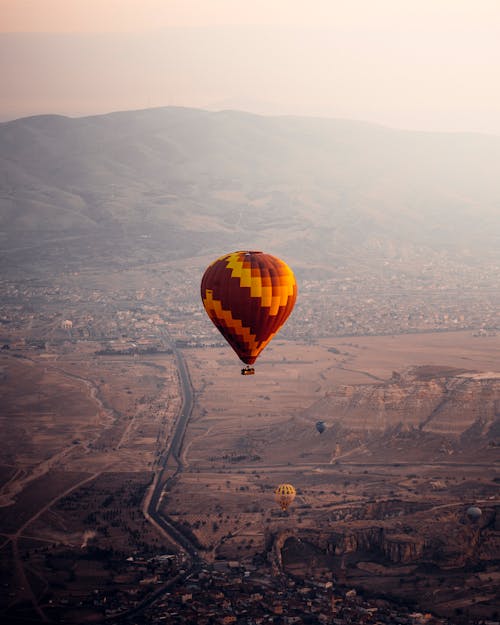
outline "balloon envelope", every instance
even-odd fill
[[[275,500],[280,506],[283,511],[285,511],[295,498],[296,494],[296,491],[293,485],[286,483],[278,485],[275,491]]]
[[[466,513],[470,520],[473,521],[478,521],[482,514],[482,512],[480,508],[476,506],[472,506],[468,508]]]
[[[249,365],[253,364],[261,352],[284,324],[293,309],[297,295],[297,286],[293,272],[284,261],[272,255],[257,251],[237,251],[223,256],[216,260],[206,269],[201,282],[201,297],[206,311],[209,317],[243,362]]]
[[[316,424],[316,428],[320,434],[324,432],[326,428],[324,421],[318,421]]]

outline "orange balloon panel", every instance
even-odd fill
[[[274,256],[256,251],[238,251],[223,256],[212,263],[205,272],[201,284],[201,297],[207,314],[244,363],[253,364],[260,353],[284,324],[293,309],[297,295],[297,285],[293,273],[286,263]]]

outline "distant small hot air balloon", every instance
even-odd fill
[[[473,523],[477,523],[482,515],[482,511],[479,507],[475,506],[470,506],[467,510],[466,512],[467,516]]]
[[[288,507],[293,501],[296,495],[296,491],[293,485],[285,483],[278,486],[275,491],[275,498],[276,502],[280,505],[282,511],[286,511]]]
[[[201,296],[204,307],[211,320],[247,367],[242,370],[242,374],[255,373],[251,366],[259,355],[284,324],[293,309],[297,295],[297,286],[293,272],[284,261],[272,255],[257,251],[237,251],[223,256],[214,261],[206,270],[201,281]]]
[[[317,422],[316,423],[316,427],[317,431],[321,434],[325,431],[326,427],[325,422],[323,421],[319,421]]]

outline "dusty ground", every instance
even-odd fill
[[[473,337],[470,332],[418,335],[330,339],[311,345],[276,340],[257,362],[255,376],[240,376],[237,359],[229,349],[185,349],[197,402],[186,436],[183,457],[186,466],[174,489],[165,497],[163,510],[178,522],[191,528],[205,557],[210,560],[222,557],[250,561],[278,531],[343,531],[358,519],[385,523],[390,531],[410,532],[430,541],[438,535],[445,543],[446,557],[464,562],[461,554],[453,555],[465,539],[461,532],[466,502],[477,501],[486,508],[498,505],[498,470],[493,449],[483,458],[466,458],[449,467],[445,454],[442,462],[430,461],[425,449],[370,451],[368,459],[362,444],[346,453],[337,447],[333,430],[318,434],[314,426],[316,419],[307,411],[318,398],[340,386],[351,384],[371,384],[390,379],[393,373],[417,365],[445,366],[481,372],[500,372],[500,337]],[[439,591],[432,595],[427,573],[417,567],[386,562],[382,571],[367,571],[360,557],[360,569],[353,560],[343,579],[373,592],[388,592],[400,597],[425,596],[429,605],[451,615],[455,608],[449,604],[453,585],[458,583],[453,574],[446,574]],[[482,585],[476,580],[465,607],[485,616],[495,611],[496,597],[490,581]],[[478,545],[467,556],[485,563],[500,556],[498,533],[485,531]],[[297,487],[297,497],[289,512],[281,515],[274,501],[273,490],[280,482],[291,482]],[[368,502],[388,501],[386,512],[365,513]],[[296,559],[290,571],[301,569],[304,575],[311,567],[311,559],[301,566]],[[316,568],[321,571],[325,561],[315,554]],[[337,558],[333,568],[340,574],[341,560]],[[437,513],[444,515],[439,524],[432,522]],[[365,554],[365,562],[370,565],[374,554]],[[415,516],[415,511],[423,504],[423,511]]]
[[[197,398],[196,406],[186,439],[184,459],[189,466],[205,465],[209,459],[228,460],[228,456],[245,456],[240,461],[259,460],[271,464],[283,464],[296,459],[297,454],[319,453],[321,460],[331,459],[335,453],[335,443],[327,435],[322,439],[314,429],[315,417],[308,415],[308,409],[314,402],[341,385],[354,384],[370,384],[390,379],[393,372],[417,365],[436,365],[470,369],[476,371],[500,371],[500,337],[473,337],[470,332],[378,337],[364,337],[352,339],[325,340],[313,345],[275,340],[256,363],[256,376],[239,376],[238,360],[229,349],[192,349],[185,352]],[[266,447],[272,442],[272,457],[266,457]]]
[[[146,521],[142,512],[142,504],[160,453],[166,446],[181,402],[176,371],[172,355],[113,357],[95,356],[86,342],[80,353],[77,345],[69,345],[58,353],[35,353],[25,350],[0,354],[4,385],[1,389],[3,443],[0,455],[2,481],[0,485],[0,542],[2,591],[0,595],[0,608],[7,619],[12,614],[42,620],[50,613],[52,618],[71,618],[68,611],[78,603],[80,623],[97,616],[92,597],[96,585],[114,586],[111,594],[132,592],[150,572],[146,567],[122,566],[127,556],[137,552],[153,554],[172,551],[173,547],[165,537]],[[117,595],[116,605],[124,604]]]
[[[440,510],[446,512],[440,532],[446,532],[462,522],[465,503],[478,500],[486,509],[498,502],[495,466],[453,466],[419,461],[417,456],[394,455],[390,449],[367,462],[362,443],[347,450],[339,448],[332,426],[321,436],[314,427],[317,416],[308,410],[319,398],[345,384],[375,384],[412,365],[436,365],[499,373],[500,337],[475,337],[466,332],[321,340],[312,345],[276,339],[257,361],[255,376],[241,376],[238,360],[230,348],[183,349],[193,383],[195,406],[186,434],[183,455],[184,468],[173,489],[164,495],[162,510],[197,539],[201,555],[209,561],[223,558],[249,561],[266,550],[273,535],[280,531],[331,532],[362,522],[369,501],[390,501],[383,515],[373,510],[372,519],[390,525],[400,521],[425,536],[439,531],[431,520]],[[125,554],[134,550],[152,553],[173,548],[156,530],[145,523],[140,506],[161,450],[166,447],[181,400],[173,356],[95,356],[90,342],[64,344],[59,351],[0,354],[3,445],[0,451],[0,491],[2,576],[11,583],[2,599],[2,609],[31,602],[51,589],[58,603],[71,595],[91,593],[93,574],[108,587],[127,594],[153,571],[121,566]],[[379,592],[378,583],[403,595],[424,593],[422,571],[384,562],[373,563],[370,554],[348,564],[345,581]],[[290,558],[291,571],[305,574],[331,566],[339,574],[340,558],[326,559],[311,547],[312,559]],[[294,483],[298,494],[288,513],[282,514],[273,500],[274,487],[283,481]],[[449,590],[457,581],[451,573],[445,575],[434,603],[452,611],[451,601],[465,600]],[[483,579],[472,575],[469,605],[480,606],[474,597],[490,596],[494,569]],[[499,539],[484,532],[472,556],[485,563]],[[121,552],[110,570],[99,559],[109,550]],[[81,560],[83,543],[95,550],[92,558]],[[425,509],[414,524],[415,511],[423,501]],[[67,616],[71,607],[58,605]],[[370,564],[386,567],[374,571]]]

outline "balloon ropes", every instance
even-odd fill
[[[237,251],[224,255],[216,260],[206,269],[201,282],[201,296],[204,307],[211,320],[246,366],[242,371],[243,375],[253,374],[255,370],[251,366],[263,350],[282,327],[292,311],[297,297],[297,285],[293,272],[284,261],[274,256],[258,251]]]

